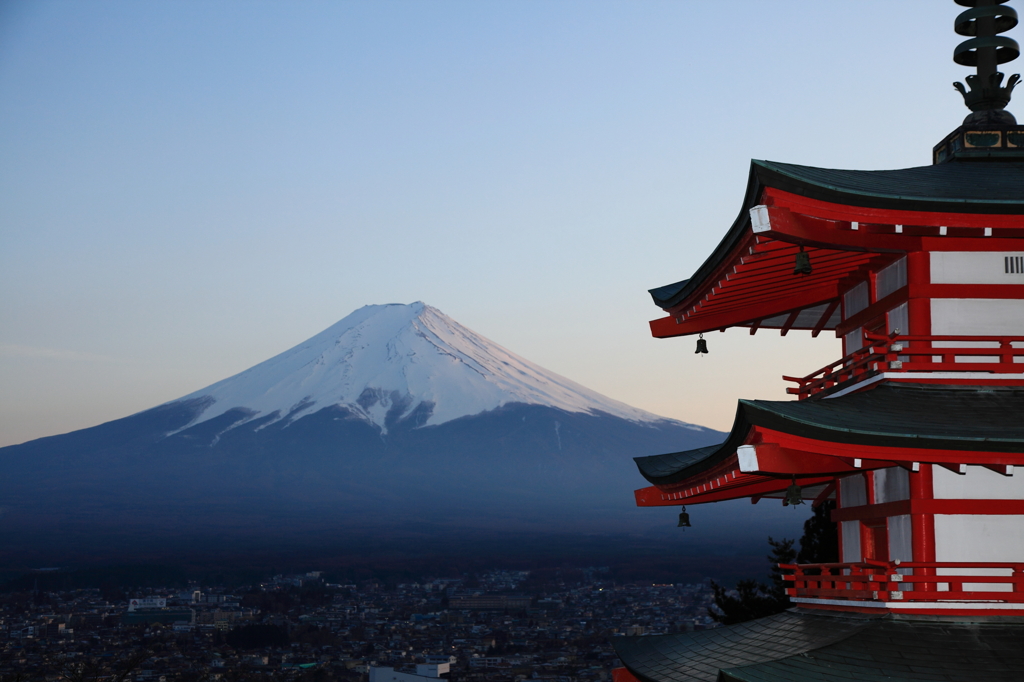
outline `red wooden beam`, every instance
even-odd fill
[[[867,252],[824,247],[801,245],[786,241],[781,241],[774,239],[766,239],[764,248],[756,247],[747,255],[740,256],[739,261],[734,264],[738,271],[765,265],[771,265],[792,264],[795,260],[794,254],[798,252],[800,246],[804,246],[812,258],[812,265],[815,260],[825,263],[829,258],[848,257],[858,256]],[[766,248],[771,244],[773,248]]]
[[[736,272],[728,274],[724,282],[719,282],[715,287],[722,290],[751,284],[774,283],[790,284],[802,281],[818,279],[826,279],[831,275],[840,275],[871,260],[876,254],[866,252],[848,253],[839,253],[828,251],[820,251],[828,256],[813,257],[820,250],[810,250],[806,252],[812,255],[813,273],[809,275],[794,275],[794,267],[795,255],[798,251],[794,248],[791,254],[774,262],[753,264],[736,268]]]
[[[1020,284],[908,284],[910,298],[951,298],[1024,299],[1024,285]],[[1018,245],[1019,250],[1022,245]]]
[[[767,188],[762,195],[762,201],[768,205],[788,208],[796,212],[811,215],[830,220],[845,221],[855,221],[885,225],[934,226],[947,226],[1007,228],[1024,228],[1024,216],[1012,214],[987,214],[883,209],[851,206],[816,200],[774,188]]]
[[[823,314],[815,325],[812,330],[812,338],[816,338],[821,332],[840,304],[840,300],[835,298],[828,306]]]
[[[755,303],[739,307],[724,313],[703,315],[698,319],[685,319],[677,323],[674,316],[658,319],[650,322],[652,335],[658,338],[666,338],[708,332],[725,327],[735,326],[771,316],[826,303],[838,297],[839,293],[837,285],[830,283],[825,285],[789,296],[781,297],[773,300],[770,307],[763,303]]]
[[[801,311],[797,310],[792,312],[787,319],[783,325],[781,329],[781,336],[786,336],[791,328],[795,323]]]
[[[793,275],[792,264],[787,265],[786,270],[775,274],[749,274],[718,284],[701,299],[702,305],[714,304],[718,305],[740,299],[767,299],[770,294],[789,294],[845,279],[860,269],[870,259],[862,259],[855,261],[847,261],[836,267],[827,269],[820,269],[816,266],[813,275]]]
[[[826,486],[816,497],[812,504],[812,508],[816,508],[826,501],[832,493],[836,490],[837,484],[835,480],[834,480]]]
[[[785,491],[792,482],[789,478],[751,477],[750,482],[740,486],[716,489],[682,498],[669,500],[661,498],[668,496],[665,492],[654,486],[639,489],[634,492],[637,506],[644,507],[676,506],[707,503],[752,497]],[[813,477],[799,480],[802,486],[811,486],[831,482],[833,477]]]
[[[735,266],[734,272],[727,274],[726,280],[731,281],[737,278],[759,273],[785,275],[792,276],[795,263],[795,254],[800,252],[796,246],[787,244],[788,248],[783,251],[777,251],[771,256],[750,260]],[[872,257],[869,252],[860,251],[856,252],[837,251],[829,249],[812,248],[804,250],[810,255],[814,274],[836,268],[850,262],[860,262]]]
[[[1019,239],[1024,238],[1024,229],[1008,230],[1006,231],[1016,233],[1016,237],[975,237],[969,238],[947,237],[921,237],[922,248],[928,252],[935,251],[1013,251],[1020,250],[1022,243]]]
[[[849,318],[839,323],[836,327],[837,336],[841,336],[886,313],[897,306],[907,301],[909,297],[909,287],[903,287],[877,301]],[[908,330],[900,330],[904,333]]]
[[[954,450],[849,444],[797,436],[757,426],[751,430],[760,436],[763,442],[777,444],[787,448],[815,452],[827,456],[848,458],[850,460],[861,460],[863,469],[868,468],[868,462],[887,462],[889,466],[895,465],[896,461],[942,463],[958,465],[962,463],[999,465],[1012,464],[1016,466],[1024,465],[1024,453],[1018,453]]]
[[[901,500],[887,503],[871,504],[841,508],[832,510],[831,515],[832,521],[836,522],[869,519],[911,514],[911,500]]]
[[[796,297],[808,291],[819,291],[823,285],[819,282],[809,282],[789,287],[753,288],[743,293],[721,298],[713,297],[708,300],[700,302],[688,315],[689,318],[699,314],[717,314],[748,307],[752,305],[761,305],[771,313],[760,317],[771,317],[788,312],[789,310],[778,310],[777,301]],[[798,306],[801,309],[808,306]],[[819,305],[826,301],[819,301]]]
[[[786,479],[771,479],[761,484],[748,484],[735,488],[710,491],[686,498],[684,502],[677,502],[677,504],[699,504],[738,499],[755,495],[763,498],[767,494],[784,492],[793,481]],[[817,477],[799,479],[800,484],[807,487],[817,485],[831,481],[832,477]]]
[[[766,312],[759,317],[769,317],[788,312],[793,309],[806,307],[807,293],[813,292],[812,302],[822,303],[830,299],[818,300],[817,296],[826,295],[831,291],[840,291],[839,280],[822,282],[795,283],[791,286],[783,287],[754,288],[740,295],[719,301],[714,298],[700,301],[688,308],[682,306],[669,312],[673,314],[681,314],[690,317],[700,314],[718,313],[746,308],[752,305],[760,306]],[[782,307],[791,300],[799,305]]]
[[[795,213],[787,208],[775,206],[768,208],[769,224],[763,233],[774,239],[823,248],[879,252],[892,252],[899,253],[916,250],[920,250],[920,238],[903,234],[882,234],[840,229],[824,220],[816,220],[812,217]]]
[[[838,522],[917,514],[974,515],[1024,515],[1024,500],[1004,499],[911,499],[878,504],[872,504],[835,509],[831,513],[832,520]]]
[[[738,462],[741,472],[749,474],[773,475],[787,477],[794,475],[803,476],[829,474],[840,474],[863,470],[853,466],[847,459],[824,455],[815,450],[795,449],[781,446],[774,442],[766,441],[754,445],[742,446]]]
[[[843,276],[868,260],[870,256],[831,250],[814,250],[815,273],[808,277],[793,279],[790,259],[795,252],[794,246],[765,238],[761,244],[746,247],[747,253],[755,248],[771,250],[753,255],[744,255],[744,248],[736,248],[714,274],[705,279],[706,285],[678,305],[667,310],[673,315],[705,305],[707,301],[721,297],[730,298],[734,292],[756,293],[753,298],[765,299],[765,283],[773,281],[782,286],[776,295],[792,295],[798,289],[811,286],[820,286],[823,275]]]

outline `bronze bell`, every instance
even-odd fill
[[[812,273],[812,269],[809,254],[805,252],[804,247],[800,246],[800,251],[796,254],[794,274],[810,275]]]
[[[695,354],[706,354],[709,352],[707,347],[707,343],[702,334],[698,338],[696,347]]]
[[[683,506],[679,515],[679,518],[677,526],[678,527],[686,528],[691,526],[689,519],[689,514],[685,512],[685,506]]]
[[[802,496],[801,489],[797,484],[794,477],[791,485],[787,488],[783,502],[783,506],[794,506],[804,504]]]

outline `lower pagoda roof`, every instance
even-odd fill
[[[672,486],[715,467],[737,453],[737,449],[749,440],[752,429],[759,428],[821,442],[919,450],[938,450],[998,453],[1024,453],[1024,387],[963,386],[893,383],[879,385],[868,390],[831,398],[789,401],[740,400],[730,436],[720,445],[660,455],[634,458],[641,474],[655,486]]]
[[[896,680],[927,682],[970,682],[978,679],[993,682],[1020,680],[1024,664],[1024,622],[1018,619],[978,620],[967,621],[936,617],[930,619],[793,609],[780,614],[739,624],[701,631],[668,635],[615,638],[612,643],[627,670],[641,682],[774,682],[846,680],[869,682]]]

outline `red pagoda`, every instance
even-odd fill
[[[665,316],[650,323],[655,338],[698,335],[734,327],[762,330],[833,332],[843,340],[843,358],[805,377],[786,377],[793,401],[740,400],[732,430],[722,445],[635,459],[650,486],[635,492],[638,506],[688,506],[741,498],[796,504],[834,500],[840,550],[839,563],[785,566],[793,609],[767,618],[709,630],[658,636],[617,638],[616,648],[625,667],[616,671],[617,681],[674,682],[729,680],[1024,680],[1024,472],[1014,468],[1024,466],[1024,129],[1005,108],[1019,76],[1004,80],[997,66],[1019,56],[1018,43],[1001,34],[1018,24],[1016,12],[1001,0],[955,0],[968,8],[955,19],[955,32],[970,37],[955,49],[954,61],[978,68],[959,89],[972,113],[933,149],[933,166],[886,171],[833,170],[754,160],[740,214],[718,247],[691,278],[650,291]],[[701,335],[697,352],[708,350]]]

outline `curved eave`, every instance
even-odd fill
[[[888,210],[989,215],[1024,215],[1024,162],[954,163],[887,171],[866,171],[825,169],[766,161],[752,160],[743,202],[739,214],[723,239],[691,278],[649,290],[656,305],[666,310],[673,309],[699,294],[709,281],[736,253],[737,249],[750,234],[750,209],[758,204],[765,189],[770,188],[815,200],[843,206]]]
[[[689,279],[649,290],[656,305],[664,309],[671,308],[691,296],[725,261],[749,232],[750,220],[749,209],[756,205],[763,189],[755,171],[756,162],[752,162],[745,194],[739,214],[723,239],[707,259]]]
[[[716,467],[736,456],[737,449],[749,440],[753,430],[770,431],[821,445],[834,444],[884,448],[888,460],[898,455],[897,450],[907,450],[907,457],[915,461],[929,461],[930,455],[921,451],[1012,455],[1015,462],[1024,452],[1024,389],[1013,387],[953,387],[938,385],[889,384],[833,399],[797,401],[740,401],[730,434],[720,446],[634,459],[642,476],[659,489],[674,489],[704,478]],[[991,457],[979,457],[966,463],[985,463]],[[825,472],[808,470],[808,474]]]
[[[634,458],[640,473],[646,480],[656,486],[671,486],[707,472],[708,470],[734,456],[738,447],[744,443],[749,432],[750,426],[746,419],[741,402],[738,408],[731,431],[724,442],[716,446],[712,446],[674,453]]]
[[[1024,196],[1019,188],[1024,187],[1024,162],[954,163],[894,170],[863,171],[859,170],[827,169],[756,160],[751,163],[763,185],[821,201],[877,209],[988,214],[1024,214]]]

